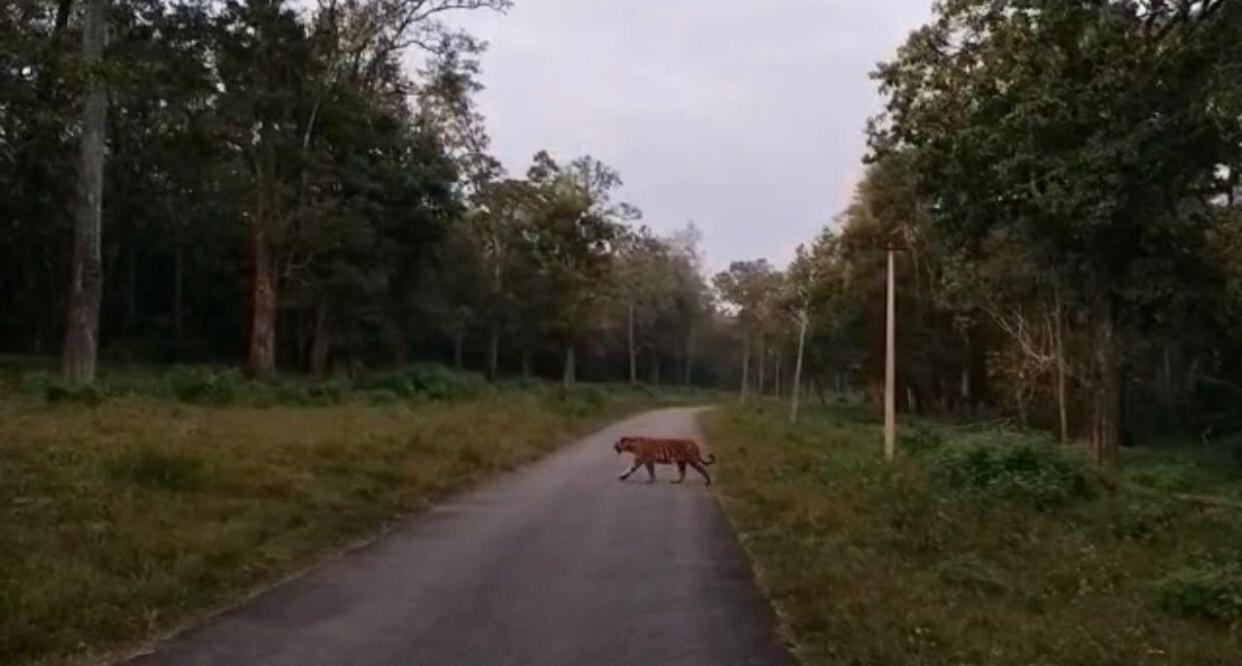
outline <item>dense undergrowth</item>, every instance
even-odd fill
[[[251,384],[232,371],[210,368],[161,370],[108,368],[90,393],[63,389],[44,369],[0,365],[0,664],[54,664],[123,647],[240,597],[249,590],[313,563],[326,552],[375,533],[382,525],[459,488],[542,455],[590,427],[631,411],[678,399],[703,400],[696,393],[662,394],[616,386],[582,386],[566,393],[551,383],[531,381],[492,387],[476,377],[428,365],[367,377],[349,384],[297,381]]]
[[[726,506],[805,661],[810,664],[1035,664],[1051,666],[1237,664],[1242,650],[1242,509],[1242,468],[1230,456],[1184,447],[1127,450],[1120,473],[1106,478],[1095,474],[1075,447],[1063,447],[1036,433],[922,424],[902,430],[902,453],[894,464],[883,461],[880,428],[870,411],[846,408],[814,410],[796,426],[785,423],[782,410],[758,407],[717,411],[707,419],[708,436],[721,461],[721,487]],[[1224,501],[1218,504],[1193,501],[1204,496]]]

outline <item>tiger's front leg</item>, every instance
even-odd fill
[[[655,472],[655,466],[653,462],[646,462],[645,465],[649,475],[649,483],[654,483],[656,479]]]
[[[624,481],[636,471],[642,464],[636,459],[630,467],[618,477],[620,480]]]

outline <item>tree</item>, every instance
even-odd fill
[[[551,307],[549,329],[564,349],[563,385],[567,388],[574,384],[576,376],[575,349],[587,331],[596,325],[603,309],[597,294],[609,276],[614,242],[619,238],[622,221],[639,217],[638,210],[628,204],[612,202],[612,192],[622,184],[618,173],[589,156],[579,158],[565,166],[558,165],[548,153],[542,151],[536,155],[528,176],[537,193],[537,209],[526,238],[539,271],[539,280],[543,293],[556,295]]]
[[[1114,464],[1121,432],[1122,396],[1121,370],[1133,313],[1131,293],[1141,289],[1137,274],[1145,262],[1202,230],[1173,223],[1168,213],[1213,181],[1219,165],[1233,160],[1211,111],[1217,79],[1214,64],[1227,61],[1223,52],[1238,42],[1239,23],[1235,3],[1213,1],[1160,4],[1082,1],[1035,5],[1024,2],[971,0],[940,5],[934,23],[915,33],[894,61],[882,66],[877,75],[890,102],[873,129],[872,144],[878,152],[909,150],[923,190],[934,198],[934,222],[970,261],[990,237],[1006,235],[1047,248],[1045,269],[1055,271],[1086,304],[1091,341],[1092,449],[1098,464]]]
[[[74,237],[72,261],[72,275],[67,328],[63,353],[63,368],[66,381],[76,385],[87,385],[94,381],[97,361],[100,304],[103,290],[103,273],[100,247],[107,113],[107,91],[101,68],[107,37],[107,18],[109,6],[107,0],[87,0],[85,17],[82,29],[82,49],[84,65],[90,70],[87,75],[88,85],[84,109],[77,167],[74,209]]]
[[[762,358],[764,354],[763,332],[767,323],[767,317],[778,283],[777,274],[765,259],[732,262],[727,270],[717,274],[712,281],[722,300],[734,308],[743,344],[741,383],[740,392],[742,400],[746,400],[750,392],[749,379],[750,357],[757,337],[762,368]],[[759,387],[762,392],[762,379]]]

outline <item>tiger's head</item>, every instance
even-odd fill
[[[617,453],[620,454],[624,452],[632,450],[634,437],[622,437],[615,443],[614,448]]]

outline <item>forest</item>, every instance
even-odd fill
[[[1090,442],[1097,462],[1111,465],[1119,446],[1151,433],[1177,430],[1211,442],[1242,427],[1239,317],[1242,223],[1242,8],[1229,1],[1040,3],[949,0],[873,75],[886,103],[869,124],[869,166],[852,202],[783,268],[762,259],[735,262],[717,276],[705,275],[695,224],[665,236],[651,231],[637,206],[623,201],[621,174],[593,157],[535,154],[525,174],[508,174],[490,153],[486,122],[476,108],[483,43],[446,20],[458,11],[505,11],[507,0],[318,0],[312,6],[274,0],[15,0],[0,14],[0,309],[0,351],[59,358],[68,384],[90,384],[97,361],[236,365],[257,381],[283,373],[348,377],[428,359],[485,374],[709,386],[758,395],[879,398],[883,379],[885,252],[897,252],[898,391],[902,412],[1020,421]]]
[[[487,43],[459,27],[465,14],[512,10],[510,0],[4,0],[0,23],[0,664],[110,663],[326,561],[357,562],[343,552],[503,474],[526,490],[496,515],[497,494],[440,513],[434,539],[419,541],[416,528],[380,548],[402,563],[445,547],[461,588],[440,598],[537,588],[550,607],[520,606],[512,617],[640,620],[651,616],[713,621],[736,585],[777,607],[781,634],[804,664],[1234,664],[1242,644],[1242,89],[1242,1],[1227,0],[946,0],[870,73],[880,100],[865,125],[866,155],[851,200],[784,260],[704,257],[705,221],[648,219],[606,159],[539,150],[517,169],[497,158],[481,106]],[[715,486],[616,483],[612,435],[631,428],[694,436],[721,461]],[[418,587],[388,581],[308,607],[365,613],[351,632],[292,621],[263,648],[303,650],[298,631],[391,647],[396,660],[426,646],[366,608],[410,608]],[[557,592],[597,589],[617,554],[671,567],[667,554],[720,564],[679,569],[694,584],[556,599]],[[890,294],[894,305],[897,456],[880,456]],[[515,637],[512,645],[599,650],[596,632],[563,632]],[[648,514],[656,506],[666,521],[604,522]]]

